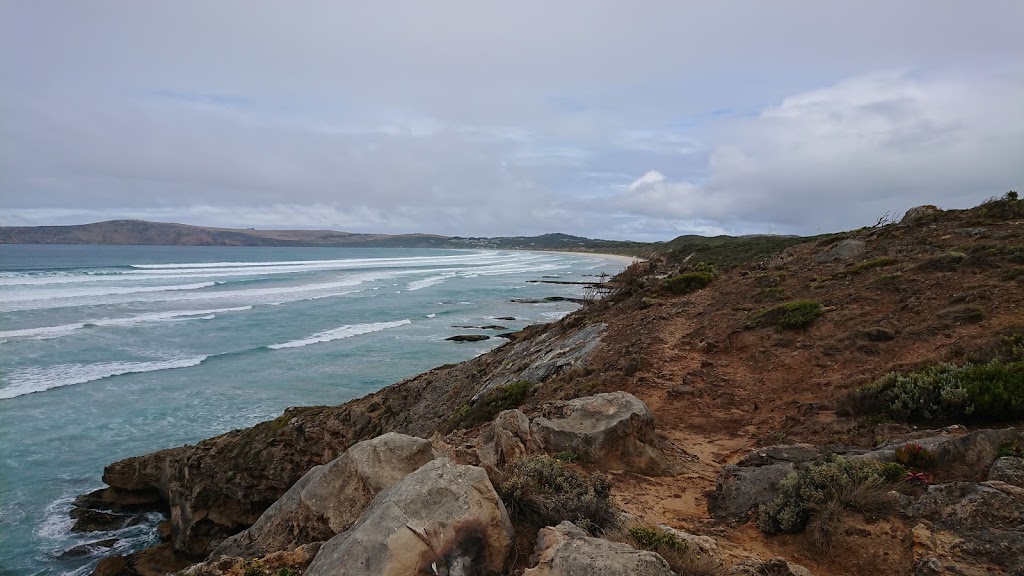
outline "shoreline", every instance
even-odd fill
[[[558,250],[546,250],[540,249],[522,250],[516,249],[507,251],[520,252],[537,252],[552,253],[577,256],[581,255],[598,257],[603,259],[616,261],[624,263],[628,265],[638,261],[646,261],[646,259],[636,256],[631,256],[616,254],[599,253],[578,251]]]

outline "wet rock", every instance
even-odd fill
[[[737,522],[745,521],[756,506],[769,502],[775,498],[780,482],[791,472],[795,470],[794,464],[789,462],[753,467],[745,467],[730,465],[724,466],[718,477],[715,490],[708,498],[708,508],[711,516],[719,520]]]
[[[451,574],[500,573],[512,548],[513,529],[508,514],[482,468],[454,464],[444,457],[430,462],[375,497],[366,511],[351,528],[325,542],[306,571],[304,576],[325,576],[339,574],[350,576],[404,576],[412,574]]]
[[[535,567],[526,570],[522,576],[570,576],[587,575],[618,576],[672,576],[673,572],[663,558],[652,552],[636,550],[626,544],[590,537],[582,529],[567,521],[556,526],[539,530],[534,558]]]
[[[78,545],[62,553],[59,558],[65,559],[78,558],[90,555],[102,550],[109,549],[115,546],[119,540],[116,538],[109,538]]]
[[[330,463],[313,468],[262,514],[253,526],[227,539],[214,549],[210,558],[226,556],[249,558],[259,557],[275,551],[292,550],[300,545],[327,540],[350,527],[360,516],[374,496],[433,459],[431,444],[426,440],[396,433],[388,433],[376,438],[358,443]]]
[[[145,521],[145,516],[140,514],[128,514],[81,508],[74,508],[69,515],[76,521],[70,530],[77,532],[110,531],[140,524]]]
[[[644,402],[625,392],[614,392],[548,404],[544,409],[545,416],[535,418],[531,423],[530,432],[548,452],[574,452],[584,461],[606,469],[620,469],[650,475],[666,474],[669,468],[667,457],[654,447],[654,419]]]
[[[514,321],[517,319],[514,317],[510,316],[506,316],[504,317],[497,317],[494,319],[499,320],[510,321]]]
[[[473,334],[469,335],[458,335],[446,338],[446,340],[450,341],[459,342],[473,342],[482,341],[490,339],[490,336],[486,335],[480,335]]]

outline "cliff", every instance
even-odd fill
[[[480,464],[480,439],[499,410],[516,406],[530,417],[548,413],[552,402],[612,391],[627,391],[647,404],[656,422],[658,444],[679,465],[670,476],[649,476],[613,469],[607,472],[617,505],[640,520],[710,536],[725,560],[740,561],[755,556],[794,559],[818,574],[911,573],[924,557],[914,542],[921,521],[941,536],[942,527],[937,512],[921,513],[921,499],[907,504],[905,517],[892,517],[877,525],[858,524],[834,538],[845,549],[869,550],[869,555],[834,555],[809,545],[803,533],[770,537],[746,521],[750,516],[714,517],[708,499],[729,474],[744,476],[759,466],[748,463],[752,449],[781,444],[813,447],[807,463],[829,452],[863,454],[886,442],[914,438],[919,426],[1021,426],[1024,402],[1014,388],[1009,399],[1023,408],[993,416],[906,418],[866,414],[851,401],[856,391],[894,371],[907,374],[938,363],[1024,362],[1024,202],[1008,198],[965,211],[916,210],[901,222],[815,239],[717,273],[680,251],[646,264],[635,264],[617,278],[612,294],[553,324],[528,328],[494,351],[458,365],[440,367],[341,406],[293,408],[275,420],[199,443],[124,460],[107,466],[103,480],[111,487],[80,500],[83,509],[147,500],[170,513],[172,546],[189,561],[201,559],[225,538],[249,526],[311,467],[329,462],[358,441],[394,431],[430,439],[456,461]],[[998,555],[1021,547],[1024,536],[1010,531],[1002,547],[972,555],[940,550],[932,553],[972,573],[1012,573]],[[518,570],[530,555],[533,537],[520,542]],[[508,392],[521,380],[531,384],[515,397]],[[963,476],[955,482],[977,482],[980,478]],[[767,491],[776,494],[778,477]]]

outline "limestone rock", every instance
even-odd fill
[[[997,458],[1000,446],[1012,442],[1024,442],[1024,430],[1011,428],[982,430],[960,435],[946,434],[911,440],[908,442],[918,443],[935,454],[938,464],[934,472],[935,480],[939,482],[951,480],[983,480],[988,469]],[[882,461],[895,461],[895,450],[908,443],[907,440],[891,442],[863,456]]]
[[[1015,486],[1024,488],[1024,458],[1014,457],[1001,457],[994,462],[988,474],[988,480],[995,480],[1004,482]]]
[[[917,221],[942,211],[933,205],[923,205],[909,209],[904,215],[900,221],[900,224],[911,224]]]
[[[327,540],[350,527],[360,516],[374,496],[433,459],[431,444],[426,440],[396,433],[388,433],[376,438],[358,443],[330,463],[313,468],[262,514],[252,527],[223,541],[212,553],[210,557],[231,556],[247,558],[259,557],[275,551],[293,549],[299,545]]]
[[[837,260],[847,260],[858,256],[865,251],[866,245],[863,241],[851,239],[846,239],[836,244],[826,252],[818,255],[813,258],[814,263],[825,263]]]
[[[507,410],[500,413],[490,424],[486,425],[480,436],[477,451],[481,466],[486,470],[493,483],[499,483],[505,480],[503,471],[506,467],[530,453],[540,450],[538,443],[530,433],[530,420],[519,410]]]
[[[539,531],[534,559],[536,566],[525,571],[523,576],[582,576],[587,575],[618,576],[672,576],[673,572],[663,558],[652,552],[636,550],[628,545],[586,536],[585,532],[567,520],[555,527],[544,528]]]
[[[306,576],[332,576],[338,574],[349,576],[406,576],[416,574],[446,573],[450,575],[495,574],[502,570],[512,546],[513,530],[508,514],[482,468],[455,464],[444,457],[430,462],[375,497],[366,511],[351,528],[325,542],[305,573]]]
[[[794,464],[790,462],[753,467],[744,467],[732,465],[725,466],[719,474],[715,490],[708,498],[708,508],[711,515],[718,520],[733,521],[744,521],[754,507],[769,502],[775,498],[780,482],[791,472],[795,470]]]
[[[621,469],[649,475],[666,474],[668,470],[667,458],[654,447],[654,420],[646,405],[634,396],[624,392],[613,392],[554,403],[545,407],[545,417],[536,417],[531,424],[531,433],[548,452],[574,452],[583,460],[606,469]]]
[[[660,524],[656,526],[661,530],[673,536],[679,540],[686,543],[691,549],[705,555],[713,555],[717,553],[719,548],[715,539],[711,537],[692,534],[682,530],[676,529],[664,524]]]
[[[315,556],[321,546],[319,542],[301,546],[293,550],[276,552],[267,555],[254,561],[241,558],[228,556],[194,565],[179,573],[175,576],[236,576],[251,573],[258,573],[261,569],[263,574],[277,574],[285,569],[289,570],[293,574],[302,572]]]

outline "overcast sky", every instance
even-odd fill
[[[518,235],[558,231],[603,238],[668,239],[681,234],[809,233],[856,228],[922,203],[963,208],[1024,185],[1024,7],[1023,1],[602,1],[597,0],[433,1],[77,1],[3,0],[0,4],[0,225],[64,224],[130,218],[236,227],[336,229],[359,232],[424,232],[465,235]]]

